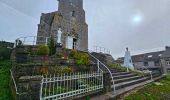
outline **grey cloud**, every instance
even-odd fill
[[[133,53],[140,53],[139,49],[140,50],[150,50],[148,49],[159,50],[154,48],[161,48],[166,45],[170,45],[170,40],[169,42],[170,34],[170,28],[169,30],[170,22],[170,0],[84,0],[84,7],[86,12],[86,16],[87,22],[89,26],[89,41],[90,49],[93,49],[93,46],[96,45],[108,48],[110,49],[114,57],[123,56],[124,52],[124,49],[128,46]],[[0,37],[1,38],[9,40],[8,36],[13,35],[18,36],[22,33],[28,36],[28,32],[33,34],[31,35],[36,35],[37,27],[38,22],[39,24],[39,18],[41,13],[45,12],[49,12],[57,10],[57,0],[1,0],[0,2],[7,5],[15,10],[9,12],[9,8],[0,6],[0,11],[1,13],[3,8],[3,13],[11,13],[16,10],[18,11],[17,15],[11,16],[8,14],[1,14],[0,17],[0,34],[5,33],[5,35]],[[138,23],[132,23],[133,16],[138,15],[142,16],[142,21]],[[12,27],[12,31],[7,29],[8,26]],[[15,38],[10,38],[12,41]],[[6,21],[10,19],[11,22]],[[16,23],[19,21],[21,23]],[[12,26],[15,25],[15,27]]]

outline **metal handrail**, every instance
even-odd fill
[[[89,52],[89,49],[88,51],[89,55],[95,59],[96,59],[98,63],[99,64],[100,63],[107,69],[111,77],[113,83],[114,89],[114,93],[116,93],[115,84],[113,76],[109,68],[103,63]],[[98,64],[98,66],[98,68],[101,70],[99,66]]]
[[[149,70],[150,76],[151,74],[151,80],[153,80],[152,74],[152,70],[151,72],[146,66],[143,66],[135,64],[134,65],[140,66],[148,70]],[[123,61],[122,59],[121,61]]]
[[[139,66],[144,68],[148,70],[151,76],[151,80],[153,80],[152,73],[152,71],[151,71],[145,66],[135,64],[135,66]]]
[[[45,42],[46,45],[47,43],[47,39],[50,37],[38,36],[26,36],[24,37],[20,37],[15,40],[21,40],[24,46],[25,45],[27,44],[32,45],[36,45],[37,38],[42,38],[46,39]],[[40,41],[43,43],[44,43],[44,41]],[[14,44],[17,45],[17,44],[18,43]]]
[[[12,79],[15,87],[16,94],[19,94],[17,86],[13,75],[12,70],[10,70]]]

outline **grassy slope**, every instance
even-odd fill
[[[133,93],[126,97],[125,98],[124,100],[164,100],[168,100],[166,96],[166,99],[165,99],[164,95],[168,95],[170,98],[170,80],[169,80],[165,78],[165,79],[160,80],[160,83],[164,84],[162,85],[155,85],[154,83],[150,84],[136,92],[137,93]]]
[[[9,87],[10,75],[10,70],[11,64],[9,60],[4,60],[6,61],[0,61],[0,100],[12,100],[12,96],[11,96]]]

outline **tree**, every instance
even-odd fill
[[[49,50],[49,52],[50,50],[49,55],[54,55],[56,53],[56,49],[55,45],[54,38],[50,37],[48,44]]]

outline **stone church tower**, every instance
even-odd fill
[[[40,24],[38,24],[37,43],[38,44],[42,44],[47,43],[48,39],[48,37],[53,37],[56,43],[57,44],[61,44],[64,48],[81,50],[82,51],[86,51],[88,48],[88,26],[86,23],[85,16],[85,12],[83,8],[83,0],[58,0],[59,2],[58,11],[53,12],[49,13],[42,14],[40,20]]]

